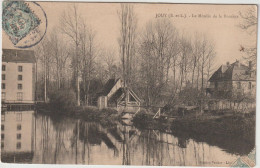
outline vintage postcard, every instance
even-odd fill
[[[256,91],[258,7],[253,4],[190,4],[156,3],[55,2],[2,1],[2,26],[1,113],[1,163],[39,164],[116,165],[161,166],[252,167],[256,166],[256,135]]]

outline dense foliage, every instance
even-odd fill
[[[74,91],[72,90],[57,90],[59,91],[55,91],[50,97],[50,104],[51,108],[58,112],[73,112],[71,111],[75,110],[76,104],[76,95]]]

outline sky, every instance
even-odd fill
[[[196,33],[205,34],[215,45],[216,55],[214,67],[216,68],[228,61],[231,63],[237,60],[242,60],[242,54],[239,50],[241,45],[250,45],[254,43],[256,37],[251,37],[237,26],[241,23],[241,19],[239,15],[239,11],[244,12],[250,5],[215,5],[181,4],[167,4],[145,3],[135,3],[134,7],[138,20],[138,32],[142,31],[148,21],[159,19],[155,17],[159,14],[165,14],[172,22],[177,29],[187,35],[192,35]],[[96,37],[99,44],[103,48],[113,48],[118,54],[118,44],[117,40],[119,36],[119,31],[120,27],[117,12],[120,8],[120,3],[77,3],[79,12],[89,26],[90,25],[96,32]],[[48,20],[47,35],[54,29],[58,28],[60,24],[59,18],[63,15],[64,12],[68,12],[72,3],[64,2],[38,2],[45,12]],[[14,48],[7,35],[3,31],[3,48]],[[210,18],[198,18],[199,14],[210,16]],[[178,15],[186,16],[186,18],[180,17],[168,17],[171,16],[175,16]],[[232,18],[224,17],[224,15],[232,16]],[[217,18],[213,18],[213,14],[217,16]],[[220,14],[223,18],[218,18]],[[191,17],[197,15],[197,17]]]

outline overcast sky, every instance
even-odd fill
[[[241,22],[241,18],[239,16],[239,11],[243,12],[250,6],[246,5],[198,5],[176,4],[148,4],[138,3],[134,5],[138,20],[138,31],[142,30],[145,26],[147,22],[155,18],[157,13],[163,13],[176,15],[177,14],[186,14],[186,18],[178,18],[174,17],[170,19],[175,27],[181,32],[192,35],[196,32],[206,34],[208,38],[214,41],[216,52],[215,67],[224,64],[228,61],[231,63],[237,59],[241,59],[242,55],[239,50],[241,45],[247,45],[253,43],[255,38],[249,38],[248,34],[239,29],[237,25]],[[117,51],[118,45],[117,40],[119,36],[119,21],[117,12],[120,7],[120,3],[78,3],[79,12],[81,13],[87,24],[91,25],[96,32],[97,40],[103,48],[113,48]],[[72,3],[56,2],[38,2],[47,14],[48,22],[47,35],[54,29],[59,26],[59,19],[64,11],[68,12],[69,7]],[[4,32],[3,35],[3,48],[14,48],[12,44]],[[191,18],[192,14],[195,15],[202,14],[207,15],[211,15],[211,18]],[[221,14],[222,18],[212,18],[214,14],[218,16]],[[236,18],[224,18],[224,15],[234,16]]]

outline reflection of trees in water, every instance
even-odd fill
[[[69,147],[66,147],[66,142],[63,141],[67,139],[69,133],[68,131],[72,126],[73,121],[69,119],[57,120],[55,119],[57,118],[51,118],[48,116],[41,115],[40,117],[38,116],[36,117],[37,121],[37,123],[36,127],[38,127],[37,131],[39,132],[35,133],[40,137],[37,138],[41,140],[38,142],[37,151],[41,157],[42,163],[58,163],[59,158],[61,158],[66,155],[69,151]]]
[[[142,164],[147,165],[163,165],[164,153],[165,152],[164,144],[159,141],[158,139],[159,139],[161,135],[159,134],[153,133],[153,130],[148,130],[146,131],[142,131],[140,136],[139,136],[137,141],[137,145],[140,144],[142,149],[141,148],[143,157]]]
[[[43,116],[39,117],[36,117],[37,123],[36,136],[38,134],[36,150],[38,156],[42,161],[39,163],[57,163],[86,164],[101,163],[98,159],[99,151],[96,150],[95,146],[99,146],[103,153],[99,155],[108,155],[116,160],[110,162],[126,165],[202,165],[203,162],[211,161],[215,158],[214,156],[215,146],[212,147],[204,143],[198,143],[192,139],[188,139],[185,137],[176,137],[172,135],[153,130],[138,130],[133,127],[118,125],[110,127],[104,127],[97,123],[65,118],[61,120],[56,120],[47,116]],[[109,160],[107,164],[110,164]]]
[[[153,130],[143,130],[138,137],[136,141],[131,142],[132,152],[131,152],[133,157],[139,154],[140,157],[135,157],[133,164],[152,165],[189,165],[193,162],[193,165],[199,165],[198,162],[204,161],[203,156],[204,158],[204,148],[203,144],[199,145],[193,142],[192,144],[190,140],[183,138],[177,138],[169,134],[168,134]],[[200,155],[197,155],[199,151]],[[186,160],[190,158],[192,160]]]

